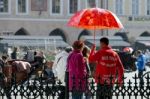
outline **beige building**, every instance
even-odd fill
[[[81,9],[92,7],[99,7],[108,9],[117,14],[123,24],[125,28],[122,30],[97,30],[96,33],[98,35],[112,35],[116,32],[119,31],[123,31],[128,32],[129,37],[134,39],[135,38],[145,31],[150,31],[150,0],[0,0],[0,33],[6,35],[14,35],[18,30],[23,28],[24,29],[29,33],[26,34],[33,35],[40,35],[44,36],[55,35],[61,35],[67,42],[71,43],[75,40],[79,38],[82,34],[92,35],[94,31],[89,31],[81,29],[77,29],[72,27],[67,27],[67,23],[70,17],[77,11]]]

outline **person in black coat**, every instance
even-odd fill
[[[136,69],[136,64],[135,66],[136,58],[130,53],[121,51],[119,52],[118,53],[118,54],[121,60],[123,65],[126,70],[130,70],[135,71]]]
[[[12,53],[11,54],[11,59],[17,59],[17,54],[18,48],[16,47],[14,47],[14,49]]]

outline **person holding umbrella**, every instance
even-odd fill
[[[82,9],[82,10],[76,12],[70,19],[67,24],[69,26],[75,27],[77,28],[81,28],[85,29],[94,30],[94,34],[93,35],[94,39],[93,40],[95,45],[95,41],[96,33],[95,33],[97,29],[122,29],[123,27],[123,26],[118,17],[112,12],[106,9],[99,8],[95,7],[95,8]],[[122,81],[123,71],[123,67],[118,55],[113,51],[112,50],[108,45],[109,44],[109,40],[106,38],[104,38],[100,40],[102,49],[96,53],[94,53],[95,46],[93,47],[93,51],[91,51],[90,58],[89,56],[90,61],[96,62],[97,63],[96,70],[96,75],[99,76],[106,76],[103,79],[108,78],[107,76],[113,75],[114,75],[113,79],[114,82],[116,75],[118,69],[119,77],[118,81],[120,82]],[[106,99],[103,97],[97,97],[97,99]],[[103,82],[98,84],[99,85],[103,84],[104,82],[104,80],[102,80]],[[98,79],[96,77],[96,82],[98,83]],[[110,54],[110,58],[109,55],[107,57],[107,53],[108,54]],[[100,88],[101,87],[98,87],[98,91]],[[104,60],[101,59],[103,58]],[[106,75],[104,74],[108,74]],[[106,57],[105,55],[106,54]]]
[[[96,62],[97,66],[96,67],[95,76],[95,80],[97,84],[97,96],[96,94],[97,98],[95,99],[112,99],[111,93],[113,86],[114,82],[115,83],[117,77],[118,84],[119,83],[120,85],[123,81],[122,76],[123,78],[124,70],[123,66],[118,55],[115,51],[114,52],[110,46],[109,48],[109,39],[105,37],[104,37],[100,39],[100,47],[101,49],[95,53],[95,46],[93,46],[92,50],[89,57],[89,61],[92,62]],[[117,76],[115,75],[118,74]]]

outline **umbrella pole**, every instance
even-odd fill
[[[95,44],[95,28],[94,30],[94,46]]]

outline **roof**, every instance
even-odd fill
[[[47,46],[51,46],[62,47],[66,47],[70,45],[63,41],[63,39],[59,36],[0,36],[1,40],[0,43],[8,43],[9,46],[42,46],[40,47]]]
[[[150,41],[137,41],[137,42],[145,45],[146,46],[150,46]]]
[[[125,46],[126,47],[126,46],[130,46],[130,43],[126,42],[120,37],[119,36],[107,36],[107,38],[109,38],[109,43],[110,43],[110,46]],[[94,39],[93,36],[85,36],[83,37],[84,40],[89,42],[92,43],[94,42]],[[96,44],[96,46],[99,46],[99,40],[100,40],[100,38],[102,38],[103,36],[97,36],[95,40],[95,44]],[[105,37],[106,37],[106,36]]]

